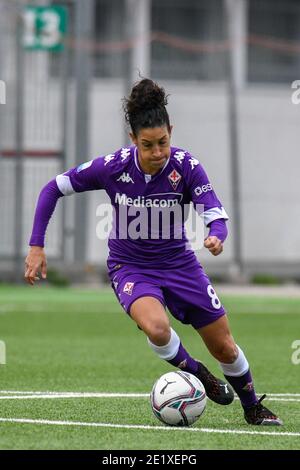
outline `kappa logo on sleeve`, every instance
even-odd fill
[[[132,295],[134,284],[133,282],[126,282],[126,283],[123,289],[123,292],[129,295]]]
[[[195,166],[198,166],[200,162],[196,159],[194,158],[190,158],[189,161],[191,165],[191,169],[193,170]]]
[[[175,158],[181,165],[185,157],[186,152],[182,151],[176,151],[174,155]]]
[[[130,155],[130,148],[122,148],[121,153],[121,161],[124,162]]]
[[[109,154],[105,156],[104,159],[105,162],[104,165],[105,166],[115,158],[115,154]]]

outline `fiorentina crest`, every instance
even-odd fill
[[[123,292],[129,295],[132,295],[133,287],[134,287],[134,283],[132,282],[126,282],[126,283],[123,289]]]
[[[175,191],[182,177],[181,176],[174,168],[173,171],[168,175],[168,179],[172,186]]]

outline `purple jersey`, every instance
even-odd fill
[[[126,227],[130,226],[130,222],[136,218],[138,213],[143,209],[147,213],[156,209],[160,212],[181,208],[184,215],[184,206],[192,202],[195,206],[201,205],[204,222],[207,226],[216,219],[228,220],[227,215],[216,195],[203,168],[197,159],[193,158],[188,152],[171,146],[171,154],[164,166],[157,174],[151,176],[144,173],[139,164],[136,147],[132,146],[128,148],[123,148],[112,154],[97,158],[57,176],[56,181],[58,188],[63,195],[67,195],[77,192],[102,189],[106,191],[114,208],[113,236],[109,237],[109,268],[117,263],[133,264],[150,268],[179,266],[189,263],[195,256],[188,244],[184,229],[184,218],[170,220],[170,237],[166,238],[162,237],[161,226],[153,237],[153,232],[148,230],[145,236],[132,238],[128,232],[124,234],[120,227],[121,211],[127,210]]]

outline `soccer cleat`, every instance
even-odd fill
[[[211,400],[221,405],[229,405],[234,399],[234,393],[231,387],[225,382],[217,378],[200,362],[198,362],[199,368],[197,373],[195,374],[203,384],[206,392],[207,397]]]
[[[259,425],[274,425],[278,426],[284,423],[272,412],[261,404],[262,400],[266,397],[265,393],[258,401],[256,404],[250,407],[244,407],[244,417],[248,424]]]

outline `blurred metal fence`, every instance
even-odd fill
[[[226,33],[224,0],[150,0],[151,29],[151,75],[158,79],[222,81],[226,79]],[[252,83],[281,83],[293,80],[299,69],[299,50],[297,44],[300,38],[300,4],[298,0],[243,0],[247,13],[246,25],[247,61],[247,82]],[[125,77],[124,54],[126,47],[125,34],[126,0],[96,0],[95,9],[95,41],[91,46],[94,52],[95,64],[95,76],[100,77]]]
[[[34,158],[26,157],[24,161],[23,169],[24,173],[23,177],[24,181],[21,213],[23,214],[21,223],[22,227],[22,247],[24,247],[21,254],[24,255],[26,252],[32,225],[33,218],[37,197],[41,189],[42,185],[47,183],[53,176],[61,171],[61,163],[59,158],[45,158],[44,161],[38,161]],[[15,184],[16,178],[16,166],[15,157],[9,157],[0,159],[1,183],[0,196],[1,198],[0,211],[1,228],[0,233],[0,259],[13,259],[15,255],[15,245],[14,241],[15,227],[15,199],[18,189]],[[59,257],[61,253],[61,231],[62,207],[58,207],[57,215],[50,227],[47,239],[48,252],[50,256]]]
[[[24,49],[24,8],[28,2],[0,0],[1,23],[0,28],[0,77],[7,85],[7,100],[0,110],[0,214],[0,259],[14,259],[24,255],[31,229],[35,205],[41,186],[65,167],[65,154],[66,78],[66,52],[54,52],[46,50],[36,50]],[[49,231],[48,253],[57,258],[62,254],[61,230],[62,223],[62,208],[59,208],[57,216]],[[49,74],[50,64],[56,62],[57,76],[53,77]],[[44,4],[40,2],[29,2],[32,6]],[[18,44],[18,37],[22,37],[21,44]]]
[[[121,82],[125,92],[132,83],[132,77],[137,78],[140,61],[152,78],[182,82],[193,80],[194,84],[229,80],[229,56],[233,51],[238,62],[240,82],[235,86],[246,86],[253,83],[290,83],[300,76],[300,5],[298,0],[95,0],[0,0],[0,80],[6,81],[7,103],[0,106],[0,259],[11,259],[24,254],[30,233],[36,199],[43,184],[59,172],[87,158],[88,135],[89,129],[87,99],[90,78],[117,79]],[[68,11],[68,31],[63,52],[18,49],[16,40],[22,12],[29,4],[33,6],[61,5]],[[61,205],[48,230],[47,253],[58,259],[65,253],[65,243],[68,233],[83,260],[87,242],[83,234],[85,223],[77,223],[85,218],[86,206],[76,203],[77,216],[76,231],[74,236],[74,223]],[[226,14],[226,5],[236,2],[242,5],[241,23],[236,30],[238,34],[232,42],[228,37]],[[138,6],[143,3],[145,16],[140,23]],[[89,18],[83,19],[85,5],[89,6]],[[19,243],[15,236],[22,227]],[[68,258],[74,261],[74,249]],[[82,86],[77,91],[73,83]],[[90,61],[85,58],[91,55],[93,68]],[[18,212],[18,201],[23,204]],[[67,143],[67,134],[73,134]],[[22,220],[18,220],[18,213],[22,215]],[[16,253],[18,243],[21,251]],[[22,173],[22,186],[19,180]]]

